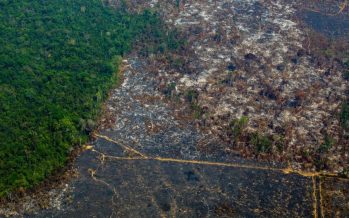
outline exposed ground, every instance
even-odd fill
[[[343,70],[341,61],[332,57],[324,57],[325,49],[313,53],[320,45],[318,41],[330,33],[336,32],[334,41],[338,40],[344,52],[348,47],[348,8],[341,8],[339,4],[326,5],[289,1],[188,1],[179,4],[178,8],[162,2],[159,7],[169,25],[178,28],[188,41],[187,51],[171,58],[174,66],[170,67],[161,60],[154,61],[151,65],[157,75],[160,90],[167,94],[169,88],[174,87],[171,94],[182,101],[189,100],[189,107],[194,110],[197,126],[225,146],[225,151],[238,152],[241,156],[269,160],[288,162],[295,168],[313,171],[322,170],[339,173],[349,166],[348,139],[339,124],[338,115],[342,104],[347,98],[348,82],[342,78]],[[326,137],[331,138],[332,144],[327,152],[318,152]],[[320,11],[324,8],[329,8],[340,15],[334,16]],[[176,112],[179,117],[186,109],[181,103]],[[240,128],[237,120],[245,117],[249,120]],[[266,146],[254,141],[256,138],[267,140]],[[324,32],[313,33],[320,28]],[[321,28],[321,23],[330,28]],[[210,151],[216,148],[206,147]],[[314,13],[318,13],[314,18]]]
[[[323,170],[336,173],[344,172],[349,168],[348,132],[342,129],[338,118],[343,103],[347,100],[348,81],[343,78],[344,69],[343,64],[348,55],[349,41],[349,9],[347,1],[261,1],[252,0],[248,1],[178,1],[178,5],[170,1],[129,1],[130,8],[137,11],[151,7],[156,8],[171,28],[177,28],[188,42],[183,50],[175,54],[148,59],[151,69],[154,73],[153,81],[157,83],[158,89],[173,101],[178,101],[175,116],[179,119],[191,109],[196,123],[196,127],[224,146],[225,151],[240,155],[244,157],[287,162],[294,168],[315,171]],[[196,145],[202,149],[213,151],[217,149],[207,142],[207,146]],[[327,149],[323,150],[323,144],[330,144]],[[238,122],[245,118],[245,123]]]
[[[31,214],[38,217],[104,217],[108,216],[117,217],[280,217],[344,217],[349,216],[348,194],[349,186],[348,180],[337,178],[349,165],[348,134],[340,127],[338,116],[341,104],[347,99],[348,82],[343,79],[343,58],[348,47],[348,31],[344,31],[349,20],[348,9],[336,1],[321,2],[313,1],[302,2],[282,0],[179,1],[178,5],[169,1],[128,1],[134,11],[147,7],[158,8],[170,28],[177,28],[187,42],[181,51],[164,55],[141,56],[136,52],[128,56],[124,63],[123,84],[111,92],[100,126],[91,145],[85,147],[86,151],[76,161],[75,167],[80,176],[64,185],[53,191],[64,194],[57,204],[50,203],[49,210],[39,211],[40,205],[28,209],[28,202],[14,208],[0,209],[1,214]],[[338,24],[335,35],[333,30],[320,27],[313,23],[319,16],[328,22]],[[321,149],[326,137],[333,141],[327,151]],[[33,201],[29,198],[23,202]]]

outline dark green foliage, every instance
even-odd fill
[[[195,102],[197,102],[199,95],[197,91],[193,90],[189,90],[186,94],[186,98],[189,103],[191,104]]]
[[[186,92],[185,95],[186,100],[189,102],[190,106],[190,108],[193,112],[194,118],[197,119],[201,118],[204,113],[205,113],[203,109],[198,103],[199,93],[195,90],[190,90]]]
[[[174,48],[179,45],[175,42],[175,35],[168,35],[161,34],[161,22],[154,13],[147,11],[141,14],[132,15],[122,11],[115,11],[103,6],[100,0],[53,0],[49,1],[39,0],[26,0],[16,1],[0,0],[0,181],[0,197],[20,187],[26,188],[31,187],[41,181],[54,170],[64,165],[72,145],[86,141],[88,132],[92,130],[95,125],[93,121],[99,113],[100,104],[106,97],[107,92],[116,81],[116,76],[121,56],[130,50],[132,43],[147,40],[163,43],[165,48]]]
[[[281,152],[284,150],[285,142],[285,140],[283,136],[277,135],[273,135],[273,141],[278,151]]]
[[[168,97],[172,97],[175,92],[176,88],[176,83],[173,83],[173,82],[167,85],[167,86],[163,91],[164,94]]]
[[[344,79],[349,81],[349,70],[346,70],[343,74]]]
[[[176,7],[179,8],[180,4],[180,0],[176,0]]]
[[[178,49],[183,45],[185,44],[185,41],[181,38],[180,34],[175,30],[177,29],[164,31],[163,29],[159,28],[152,28],[148,27],[150,28],[145,30],[141,35],[141,41],[147,41],[147,46],[143,46],[142,45],[140,54],[144,56],[148,56],[151,54],[165,54],[170,51],[172,51]],[[150,21],[152,22],[158,26],[163,26],[164,24],[159,19],[155,20],[154,19]],[[149,13],[151,12],[146,12]]]
[[[192,103],[190,106],[191,109],[194,113],[194,118],[197,119],[201,118],[204,113],[204,111],[202,107],[201,107],[196,103]]]
[[[248,117],[244,116],[243,116],[239,119],[235,119],[230,122],[230,127],[233,139],[234,140],[235,140],[241,135],[244,128],[245,128],[248,123]]]
[[[257,133],[256,133],[252,135],[250,143],[254,146],[257,152],[259,152],[266,153],[271,151],[272,147],[272,142],[267,136],[261,135]]]
[[[327,152],[333,145],[335,142],[330,136],[326,135],[325,134],[324,141],[320,146],[318,151],[321,153]]]
[[[349,130],[349,102],[345,103],[344,103],[341,110],[340,117],[340,121],[341,125],[345,130]]]
[[[336,142],[335,140],[328,135],[326,134],[324,137],[324,141],[317,150],[315,156],[314,160],[314,164],[316,168],[317,171],[328,169],[328,164],[329,160],[326,154]]]

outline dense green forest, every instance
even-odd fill
[[[130,14],[124,9],[112,9],[102,5],[101,0],[23,0],[19,1],[5,0],[0,0],[0,197],[20,188],[29,188],[41,181],[54,170],[64,165],[72,145],[82,143],[87,140],[88,132],[92,129],[101,104],[106,96],[108,91],[117,79],[117,72],[121,56],[130,50],[133,44],[140,43],[150,39],[153,44],[161,45],[161,48],[149,48],[147,52],[161,50],[165,47],[172,48],[178,46],[174,40],[174,34],[164,33],[163,25],[155,12],[145,11],[140,14]]]

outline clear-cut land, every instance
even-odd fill
[[[345,129],[340,117],[341,111],[348,98],[348,82],[345,75],[348,70],[344,64],[347,60],[349,20],[347,2],[327,1],[320,3],[316,1],[264,1],[250,0],[248,1],[177,1],[177,5],[169,1],[129,1],[129,7],[137,11],[143,8],[152,7],[159,11],[162,17],[171,28],[176,28],[187,42],[182,50],[169,56],[160,55],[147,58],[147,66],[153,74],[146,80],[150,83],[156,83],[155,89],[162,93],[147,94],[152,98],[162,99],[176,108],[171,112],[177,120],[187,120],[190,113],[195,125],[195,131],[199,131],[208,137],[206,141],[193,146],[209,156],[218,149],[222,149],[228,154],[250,158],[288,163],[295,169],[303,169],[309,171],[326,171],[334,173],[342,173],[348,171],[349,164],[348,135],[348,125]],[[107,112],[119,109],[110,102]],[[117,127],[120,120],[112,119]],[[142,92],[133,92],[141,96]],[[144,103],[148,98],[141,98]]]

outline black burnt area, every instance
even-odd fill
[[[234,71],[238,68],[233,64],[232,63],[227,66],[227,70],[232,71]]]
[[[199,179],[197,175],[196,176],[195,172],[191,171],[187,171],[183,173],[187,176],[186,177],[187,181],[191,181],[195,182],[200,180]]]
[[[287,107],[294,108],[300,107],[302,104],[300,103],[302,103],[301,99],[300,99],[296,97],[297,98],[291,99],[286,103],[286,105]]]
[[[300,57],[301,57],[307,54],[305,50],[303,49],[299,49],[297,52],[297,56]]]
[[[299,64],[299,62],[300,62],[298,57],[293,57],[292,59],[291,57],[291,62],[295,65]]]
[[[315,11],[304,10],[299,14],[302,19],[310,28],[331,38],[349,37],[349,16],[344,14],[334,15],[328,15],[323,13],[313,12]]]
[[[250,61],[256,61],[258,59],[257,56],[251,53],[249,53],[244,56],[245,60]]]
[[[220,43],[222,41],[223,37],[221,34],[218,33],[214,35],[212,39],[214,41],[218,43]]]
[[[280,64],[276,66],[276,69],[281,72],[283,72],[286,68],[284,64]]]
[[[276,100],[277,98],[277,96],[275,92],[270,86],[266,86],[263,90],[260,91],[260,95],[268,98],[271,100]]]
[[[324,76],[330,76],[331,75],[331,71],[332,71],[330,68],[328,69],[324,72]]]

